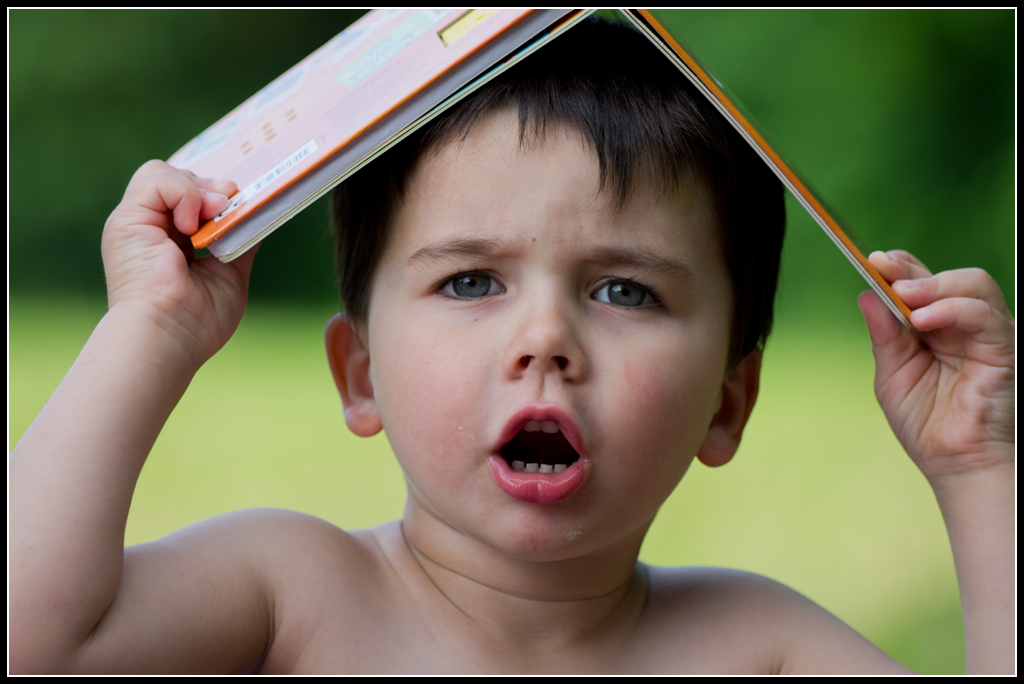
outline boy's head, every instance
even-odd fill
[[[332,223],[335,234],[340,296],[350,320],[365,323],[373,274],[388,237],[391,220],[418,159],[462,138],[488,113],[499,110],[517,111],[520,138],[524,142],[557,127],[570,127],[596,155],[602,186],[620,207],[631,195],[670,194],[687,184],[701,184],[711,200],[718,238],[735,295],[729,353],[732,366],[763,345],[770,331],[785,222],[782,185],[751,148],[692,85],[646,38],[627,26],[590,19],[478,91],[335,189],[332,199]]]
[[[760,357],[757,351],[769,328],[784,219],[781,186],[749,148],[645,39],[627,29],[593,23],[574,29],[348,181],[334,196],[341,289],[349,320],[335,319],[327,328],[328,353],[352,431],[369,436],[384,427],[410,487],[404,529],[420,550],[431,543],[450,550],[467,541],[534,560],[638,546],[649,523],[696,455],[711,466],[730,460],[756,397]]]

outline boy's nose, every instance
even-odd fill
[[[552,306],[529,310],[520,321],[514,337],[505,354],[502,367],[507,377],[515,379],[534,374],[544,376],[554,373],[564,380],[578,382],[584,380],[586,369],[585,357],[569,322],[564,319],[557,307]]]

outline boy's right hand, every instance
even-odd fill
[[[200,662],[198,669],[249,669],[268,644],[263,620],[246,618],[266,603],[259,584],[217,568],[251,568],[244,546],[232,556],[230,535],[184,545],[174,541],[125,552],[124,528],[138,476],[163,425],[186,390],[196,370],[228,340],[243,315],[253,252],[225,265],[214,258],[195,260],[189,238],[202,222],[222,212],[235,183],[203,179],[155,160],[138,170],[105,227],[101,241],[111,309],[98,324],[70,370],[9,456],[9,597],[11,670],[22,672],[63,671],[159,670]]]
[[[196,369],[224,345],[236,328],[244,312],[249,277],[256,248],[228,264],[211,257],[195,260],[189,237],[197,231],[202,222],[217,216],[228,205],[228,197],[237,190],[235,182],[200,178],[161,161],[149,161],[134,174],[121,202],[108,219],[103,231],[102,250],[110,310],[133,308],[149,319],[178,344]]]

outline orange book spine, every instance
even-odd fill
[[[842,229],[834,218],[814,195],[719,87],[717,83],[688,53],[652,15],[648,10],[640,9],[639,13],[676,53],[702,82],[728,110],[735,120],[773,162],[778,171],[782,173],[802,199],[808,203],[827,225],[827,229],[838,239],[904,315],[908,326],[911,311]]]

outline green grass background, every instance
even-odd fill
[[[871,393],[872,363],[865,330],[781,325],[766,355],[762,393],[738,455],[731,464],[713,471],[696,463],[659,514],[640,555],[648,563],[720,565],[756,571],[788,584],[825,606],[908,666],[924,672],[957,672],[963,669],[962,627],[953,566],[941,519],[929,488],[894,439]],[[350,530],[400,517],[405,493],[402,475],[383,436],[362,440],[347,431],[322,349],[321,333],[331,307],[264,305],[251,306],[235,336],[199,373],[160,436],[141,475],[127,525],[126,544],[148,541],[203,518],[247,507],[273,506],[309,512]],[[102,300],[15,298],[10,308],[9,443],[13,446],[58,383],[105,309]]]
[[[854,301],[864,283],[791,198],[776,328],[767,350],[761,397],[735,461],[715,471],[696,464],[656,519],[641,554],[645,561],[658,564],[714,564],[753,570],[787,583],[833,611],[902,662],[925,673],[963,672],[962,626],[951,556],[936,504],[925,482],[898,448],[872,396],[870,347]],[[913,250],[936,270],[981,265],[995,276],[1015,311],[1015,11],[658,11],[658,15],[742,102],[781,150],[872,248]],[[132,172],[148,158],[163,158],[340,30],[361,12],[9,11],[9,16],[8,443],[12,448],[64,374],[104,310],[98,234]],[[277,506],[305,511],[352,529],[399,517],[404,499],[403,479],[383,436],[361,441],[347,432],[321,349],[322,325],[336,308],[325,203],[320,201],[267,240],[255,264],[249,310],[236,336],[200,373],[164,429],[142,474],[128,522],[127,543],[148,540],[210,515],[252,506]]]

